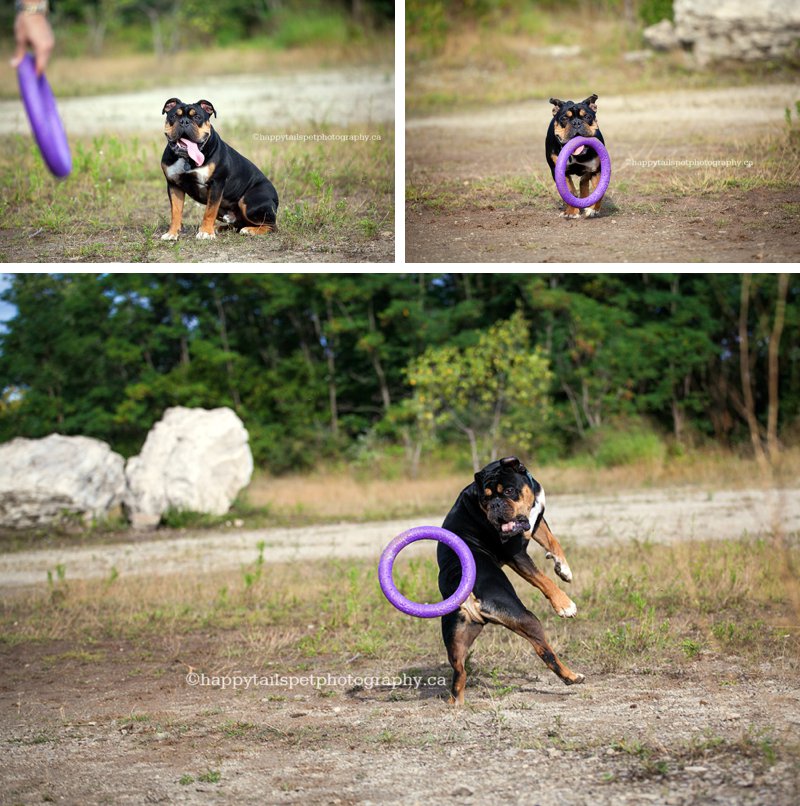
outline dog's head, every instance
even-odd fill
[[[479,498],[479,504],[489,522],[496,530],[503,541],[507,540],[511,537],[535,528],[544,511],[545,501],[545,494],[543,489],[517,457],[509,457],[491,462],[474,476]]]
[[[559,142],[563,145],[569,140],[577,136],[590,137],[596,137],[598,130],[596,101],[598,96],[593,94],[582,102],[578,103],[551,98],[550,101],[553,105],[554,127],[554,132]],[[580,153],[579,148],[575,153]]]
[[[190,158],[199,166],[203,164],[205,158],[201,150],[210,137],[213,131],[210,121],[212,115],[216,116],[216,112],[212,104],[206,100],[201,100],[193,104],[185,104],[177,98],[171,98],[165,104],[161,113],[166,115],[165,132],[170,147],[177,155]]]

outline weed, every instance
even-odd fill
[[[220,771],[210,769],[205,772],[199,775],[197,779],[199,782],[206,783],[219,783],[222,776]]]
[[[189,774],[185,774],[180,777],[178,783],[183,786],[186,786],[194,782],[195,780],[193,776]]]

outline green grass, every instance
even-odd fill
[[[229,639],[240,653],[255,653],[267,660],[318,663],[320,658],[380,658],[387,662],[441,663],[439,621],[410,619],[391,609],[379,587],[373,561],[336,560],[298,565],[265,563],[262,549],[242,571],[193,576],[118,578],[112,587],[101,581],[74,581],[55,598],[42,588],[5,599],[0,608],[0,640],[10,645],[33,641],[69,640],[74,644],[73,654],[54,656],[52,662],[94,663],[102,658],[92,646],[103,640],[147,641],[154,638],[214,633],[223,646]],[[567,552],[576,577],[572,586],[563,585],[579,606],[576,620],[560,620],[539,593],[515,578],[518,593],[543,622],[552,645],[568,664],[583,672],[606,672],[637,668],[675,668],[736,654],[746,666],[770,660],[796,666],[800,661],[800,642],[793,605],[800,597],[795,570],[800,560],[800,536],[793,534],[784,548],[770,540],[695,542],[667,546],[645,543]],[[533,652],[523,641],[506,630],[490,628],[481,636],[471,662],[478,678],[499,696],[505,696],[508,670],[530,675]],[[421,600],[438,600],[435,559],[428,557],[399,558],[394,579],[404,594]]]
[[[0,184],[4,189],[0,203],[0,215],[8,232],[4,255],[7,260],[53,261],[58,260],[147,262],[219,259],[221,254],[234,260],[273,259],[284,253],[320,259],[317,255],[340,250],[366,249],[376,240],[384,244],[384,232],[394,230],[394,139],[391,127],[359,127],[375,138],[364,141],[329,140],[272,142],[253,138],[253,128],[242,125],[219,129],[221,136],[248,156],[274,181],[279,193],[278,233],[252,238],[222,231],[211,245],[194,239],[203,208],[188,199],[184,214],[184,230],[178,243],[164,243],[159,238],[170,222],[165,182],[160,166],[163,138],[157,130],[152,137],[107,135],[73,140],[74,166],[72,175],[60,183],[50,176],[29,137],[9,135],[0,168]],[[339,135],[341,131],[325,126],[315,128],[312,134]]]

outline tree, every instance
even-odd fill
[[[498,323],[480,335],[475,346],[464,350],[448,345],[430,349],[410,363],[407,370],[408,382],[412,388],[418,418],[442,426],[453,425],[467,437],[475,471],[497,455],[500,446],[512,443],[525,447],[534,442],[537,429],[542,428],[550,415],[549,387],[552,379],[547,360],[539,348],[531,349],[527,323],[520,311],[507,320]]]

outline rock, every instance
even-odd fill
[[[643,36],[647,45],[655,50],[664,51],[668,51],[679,47],[679,41],[673,24],[669,19],[664,19],[658,23],[650,26],[643,31]]]
[[[623,61],[631,63],[641,63],[650,60],[653,56],[652,50],[638,50],[636,51],[628,51],[623,54]]]
[[[125,506],[134,527],[141,528],[154,528],[169,509],[221,515],[228,511],[236,496],[250,481],[254,466],[247,432],[238,416],[229,408],[207,409],[176,407],[165,410],[163,418],[150,430],[140,454],[128,460],[125,470],[128,488],[125,498]]]
[[[750,62],[764,60],[779,60],[787,58],[796,48],[800,33],[800,3],[783,0],[674,0],[673,8],[675,36],[681,45],[691,50],[697,63],[702,66],[716,61],[731,60]],[[661,30],[666,32],[666,25]]]
[[[106,518],[112,508],[121,503],[125,489],[124,459],[104,442],[89,437],[53,434],[41,439],[17,438],[0,446],[0,527],[22,529],[57,523],[76,516],[85,520]]]
[[[529,51],[531,55],[553,59],[565,59],[579,57],[582,48],[578,45],[552,45],[541,47],[531,47]]]

